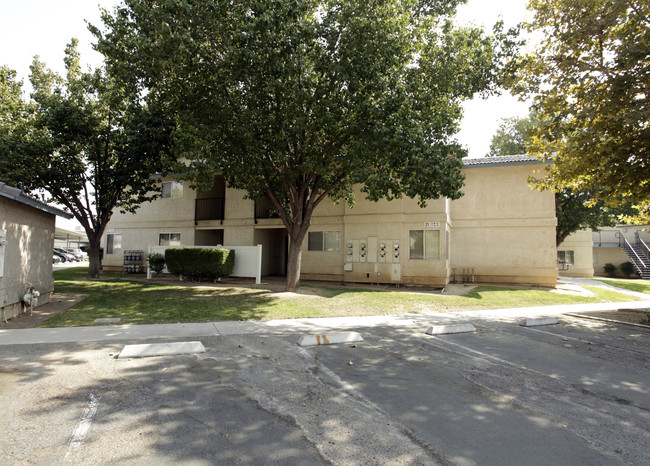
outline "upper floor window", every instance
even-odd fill
[[[308,251],[321,251],[332,252],[339,251],[340,235],[339,231],[316,231],[314,232],[309,232],[308,237]]]
[[[173,181],[171,182],[162,182],[162,198],[183,198],[183,187],[182,183]]]
[[[409,258],[414,259],[435,260],[440,259],[440,230],[410,230],[409,235]]]

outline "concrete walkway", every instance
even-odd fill
[[[622,288],[597,280],[585,278],[569,277],[558,277],[558,283],[564,283],[581,286],[585,286],[601,288],[646,300],[650,300],[650,294],[633,291]]]
[[[387,326],[422,326],[424,331],[428,325],[436,324],[474,322],[487,320],[515,321],[525,318],[545,316],[556,316],[569,313],[592,311],[608,311],[622,308],[631,309],[650,309],[650,295],[647,301],[612,303],[598,303],[571,305],[539,306],[535,307],[440,313],[405,314],[392,316],[380,316],[292,319],[265,321],[223,321],[219,322],[137,325],[17,329],[13,330],[0,330],[0,345],[40,344],[74,342],[113,341],[121,340],[130,341],[211,336],[257,334],[262,335],[315,333],[336,330],[345,330]]]
[[[442,313],[437,312],[386,316],[366,316],[278,320],[264,321],[224,321],[214,322],[142,325],[107,325],[88,327],[36,328],[18,329],[0,329],[0,345],[37,344],[125,340],[130,341],[227,335],[264,334],[298,334],[388,326],[411,326],[456,323],[478,322],[485,320],[517,321],[521,319],[593,311],[615,311],[619,309],[650,309],[650,295],[623,289],[595,280],[567,277],[559,277],[558,282],[576,285],[602,288],[633,296],[644,301],[544,306],[504,309],[496,309]]]

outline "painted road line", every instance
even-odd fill
[[[466,323],[462,324],[452,324],[436,325],[429,327],[425,333],[429,335],[436,335],[447,334],[460,333],[475,332],[476,328],[471,324]]]
[[[96,397],[91,393],[89,396],[89,401],[82,413],[79,421],[69,441],[69,446],[63,460],[64,462],[68,460],[73,453],[79,448],[86,436],[90,428],[94,415],[96,414],[98,405],[102,397]]]
[[[192,341],[190,342],[160,343],[156,344],[148,344],[126,345],[118,356],[118,359],[133,358],[171,355],[190,354],[203,353],[207,351],[200,341]]]
[[[305,346],[324,345],[357,342],[363,341],[363,337],[357,332],[343,332],[341,333],[330,333],[319,335],[304,335],[299,339],[298,344],[300,346]]]
[[[519,325],[526,327],[531,327],[549,325],[554,325],[559,324],[559,320],[555,317],[540,317],[538,318],[528,318],[523,320]]]

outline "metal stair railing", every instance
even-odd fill
[[[648,269],[645,264],[645,263],[640,257],[631,245],[623,235],[619,235],[619,245],[621,237],[623,241],[623,246],[628,255],[630,250],[634,255],[638,261],[638,264],[633,260],[634,265],[641,276],[645,276],[646,273],[648,273]],[[640,269],[642,265],[643,269]],[[638,265],[641,264],[641,266]]]

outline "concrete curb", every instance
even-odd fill
[[[297,342],[299,346],[307,346],[324,345],[344,343],[357,342],[363,341],[363,337],[357,332],[344,332],[342,333],[331,333],[320,335],[303,335]]]
[[[429,327],[425,333],[429,335],[436,335],[447,334],[460,333],[475,332],[476,328],[471,324],[468,323],[464,324],[455,324],[437,325]]]
[[[555,317],[541,317],[537,318],[528,318],[523,320],[520,324],[521,326],[528,327],[540,326],[549,325],[554,325],[559,324],[559,319]]]
[[[126,345],[117,357],[119,359],[147,357],[171,355],[190,354],[202,353],[206,352],[205,348],[201,342],[197,341],[189,342],[164,343],[154,344],[146,344]]]

